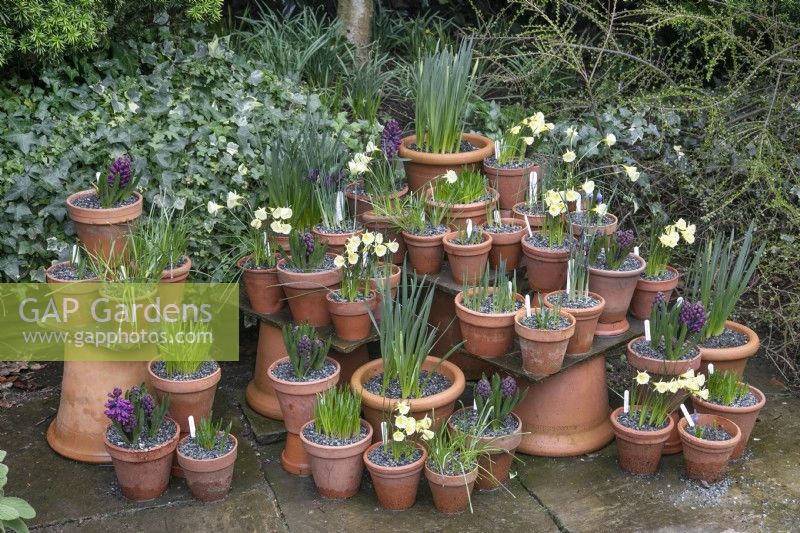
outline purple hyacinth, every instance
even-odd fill
[[[306,250],[306,255],[311,256],[314,251],[314,239],[313,234],[306,232],[300,234],[300,242],[305,246]]]
[[[630,230],[620,230],[615,233],[615,238],[618,245],[622,249],[630,247],[633,243],[635,239],[634,231]]]
[[[320,175],[320,170],[318,169],[311,169],[313,170],[309,170],[304,179],[309,182],[313,183],[317,183],[318,180]]]
[[[602,193],[598,192],[596,196],[596,200],[598,203],[602,203],[603,199],[603,197]]]
[[[507,376],[502,380],[501,385],[501,391],[503,398],[508,398],[514,395],[517,389],[517,385],[515,380],[511,376]]]
[[[490,396],[492,391],[491,386],[488,380],[484,378],[478,381],[475,387],[475,393],[485,400]]]
[[[122,392],[120,388],[115,388],[112,393],[107,394],[109,399],[105,405],[106,410],[104,414],[111,420],[117,423],[127,432],[131,431],[135,422],[134,415],[134,406],[130,401],[122,397]]]
[[[657,305],[662,303],[665,302],[665,298],[664,293],[660,291],[656,293],[654,300],[654,304]]]
[[[113,187],[116,184],[118,188],[123,189],[129,184],[132,176],[132,158],[125,156],[115,159],[115,160],[110,167],[107,179],[108,185]]]
[[[156,405],[154,398],[149,394],[142,395],[140,400],[141,404],[146,416],[149,417],[155,409]]]
[[[391,119],[386,124],[380,138],[381,148],[385,152],[387,160],[390,160],[398,153],[401,142],[402,130],[397,120]]]
[[[298,354],[302,357],[308,357],[313,349],[314,345],[311,339],[307,335],[303,335],[297,342],[297,350]]]
[[[686,325],[688,332],[694,334],[702,330],[706,320],[706,313],[702,302],[698,301],[699,302],[692,303],[686,302],[681,306],[679,314],[679,323],[682,325]]]

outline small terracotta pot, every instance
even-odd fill
[[[282,285],[287,298],[293,319],[297,322],[307,322],[311,325],[317,327],[331,324],[331,317],[328,311],[326,296],[329,291],[340,288],[342,273],[341,268],[317,272],[291,272],[282,268],[286,260],[280,260],[276,266],[278,281]]]
[[[545,214],[528,214],[521,209],[526,204],[524,202],[515,203],[512,209],[512,217],[521,221],[527,230],[527,224],[530,224],[532,231],[537,231],[541,229],[545,218]]]
[[[716,371],[723,371],[728,370],[742,377],[746,365],[749,358],[754,356],[758,350],[760,343],[758,335],[750,328],[741,324],[729,320],[724,323],[726,328],[745,334],[748,338],[748,342],[744,345],[731,348],[706,348],[699,346],[702,360],[701,367],[705,374],[707,371],[708,363],[713,363]]]
[[[494,145],[491,139],[477,134],[463,133],[462,138],[478,148],[473,151],[444,154],[438,154],[414,150],[408,147],[416,142],[416,135],[408,136],[402,139],[399,149],[399,157],[403,159],[406,175],[410,189],[415,192],[425,186],[428,182],[450,170],[460,171],[465,168],[478,170],[484,159],[491,156],[494,151]]]
[[[500,168],[487,165],[485,160],[483,166],[484,173],[488,178],[491,186],[499,192],[499,205],[500,209],[504,209],[511,210],[515,204],[525,201],[526,194],[529,187],[530,175],[531,172],[536,172],[538,176],[542,176],[542,170],[540,165],[533,163],[525,167],[517,168]]]
[[[664,297],[669,300],[670,295],[677,285],[680,276],[677,270],[668,265],[666,269],[674,273],[674,277],[667,280],[648,280],[640,277],[637,282],[635,291],[632,298],[630,306],[630,311],[633,316],[640,320],[649,319],[655,298],[658,293],[663,293]]]
[[[365,222],[363,215],[367,212],[373,209],[372,197],[367,194],[357,194],[353,192],[356,185],[363,185],[363,180],[348,184],[344,191],[348,202],[349,212],[361,222]],[[383,197],[387,199],[398,198],[405,196],[408,192],[408,185],[403,183],[403,187],[399,190]]]
[[[146,501],[154,499],[161,495],[167,488],[169,482],[174,453],[179,439],[179,425],[175,422],[175,431],[173,436],[166,442],[158,446],[144,450],[124,448],[109,442],[104,431],[103,437],[105,447],[112,460],[116,476],[122,493],[126,498],[136,501]]]
[[[489,263],[492,268],[497,268],[501,260],[505,260],[505,271],[510,272],[516,269],[519,264],[522,251],[521,241],[527,231],[524,222],[516,219],[508,218],[501,218],[502,224],[512,224],[518,226],[518,230],[513,232],[508,233],[485,231],[492,236],[492,245],[489,255]]]
[[[474,245],[460,245],[451,241],[457,237],[458,233],[454,231],[446,234],[442,238],[443,247],[447,255],[453,279],[456,284],[462,284],[466,281],[471,283],[480,279],[485,270],[488,257],[493,241],[492,235],[486,232],[481,233],[484,242]]]
[[[627,345],[627,360],[629,364],[639,371],[645,371],[651,374],[666,376],[678,376],[685,373],[690,370],[698,370],[700,366],[700,353],[691,359],[687,359],[672,361],[644,356],[637,353],[633,348],[634,343],[644,338],[642,335],[629,341]]]
[[[376,464],[369,459],[369,452],[382,445],[381,441],[371,445],[363,454],[363,460],[369,473],[380,505],[383,509],[392,510],[404,510],[412,507],[415,503],[422,471],[428,456],[426,449],[418,444],[418,448],[422,453],[421,457],[412,463],[397,467],[388,467]]]
[[[731,455],[731,459],[737,459],[743,456],[753,429],[759,414],[767,401],[763,392],[753,386],[749,386],[751,393],[755,395],[758,400],[755,405],[748,407],[744,407],[726,406],[703,400],[695,396],[692,397],[692,402],[696,411],[703,414],[715,415],[726,418],[736,424],[739,428],[741,432],[741,438]]]
[[[575,318],[575,333],[569,340],[565,356],[569,356],[580,355],[589,352],[592,346],[595,332],[599,318],[605,306],[605,300],[598,294],[590,292],[589,296],[601,302],[597,305],[590,308],[571,308],[562,306],[562,308]],[[549,301],[550,296],[559,294],[563,294],[567,291],[555,291],[545,295],[543,299],[545,305],[549,308],[554,308],[553,304]]]
[[[624,426],[618,421],[618,417],[623,411],[623,406],[613,411],[609,417],[616,436],[619,464],[622,469],[633,474],[646,475],[653,475],[658,469],[664,444],[668,439],[675,426],[673,419],[669,417],[667,426],[662,429],[651,431],[637,430]]]
[[[383,290],[382,281],[379,281],[379,278],[373,278],[371,281],[371,288],[376,294],[376,302],[374,311],[374,315],[377,321],[380,322],[382,310],[382,300]],[[402,274],[402,270],[398,265],[392,264],[391,267],[391,272],[389,276],[390,290],[391,297],[393,302],[396,295],[397,287],[400,282],[400,278]],[[382,269],[383,263],[378,263],[378,269]]]
[[[487,213],[494,211],[498,200],[498,194],[496,190],[488,188],[486,192],[491,195],[491,199],[478,201],[467,204],[454,204],[447,209],[446,219],[451,221],[451,225],[457,229],[465,229],[467,226],[467,222],[470,218],[475,226],[485,224],[487,217]],[[440,207],[444,207],[444,204],[430,199],[431,193],[429,189],[426,196],[426,205],[431,208]]]
[[[329,313],[330,313],[337,336],[346,341],[358,341],[368,337],[372,326],[370,315],[370,310],[374,314],[377,302],[376,293],[372,291],[366,301],[358,301],[354,302],[342,301],[338,301],[332,298],[332,292],[327,294],[326,299]]]
[[[216,390],[221,377],[221,368],[219,367],[211,374],[198,379],[190,380],[172,380],[163,378],[154,373],[152,369],[153,360],[147,366],[149,380],[160,401],[167,394],[170,398],[168,412],[169,416],[179,424],[181,433],[189,433],[188,417],[192,415],[197,422],[202,418],[208,416],[212,408]]]
[[[492,358],[508,354],[512,351],[514,338],[514,318],[517,312],[516,310],[506,313],[490,314],[473,311],[463,305],[464,293],[460,291],[454,298],[456,314],[465,343],[464,347],[469,352],[480,357]],[[522,295],[516,293],[515,297],[518,302],[525,302]],[[494,287],[488,287],[489,294],[493,294]],[[470,293],[478,289],[467,289]]]
[[[678,430],[678,422],[681,416],[677,411],[674,411],[669,415],[674,424],[673,429],[664,445],[662,452],[662,455],[673,455],[682,452],[682,444]]]
[[[397,265],[401,265],[404,261],[406,253],[406,248],[405,241],[401,233],[388,217],[378,216],[374,211],[370,210],[363,213],[362,219],[365,225],[370,231],[383,234],[384,238],[384,242],[396,241],[398,245],[398,250],[388,256],[389,261]]]
[[[121,207],[106,209],[91,209],[74,206],[74,201],[81,197],[95,194],[94,189],[88,189],[70,195],[66,200],[68,217],[73,221],[78,238],[90,254],[109,260],[111,256],[122,254],[126,244],[126,237],[129,232],[129,225],[140,217],[142,213],[143,201],[142,195],[136,191],[132,192],[137,198],[134,203]]]
[[[315,484],[319,492],[323,497],[333,499],[344,499],[352,497],[358,492],[364,468],[363,454],[372,441],[373,429],[368,422],[362,419],[362,426],[367,429],[367,436],[355,443],[343,446],[326,446],[315,443],[307,439],[304,434],[305,427],[313,423],[313,419],[304,425],[299,434],[304,448],[310,459],[311,471]]]
[[[733,437],[725,441],[712,441],[698,438],[686,432],[688,423],[685,418],[681,418],[678,423],[679,432],[682,442],[686,474],[689,479],[700,480],[709,483],[714,483],[723,478],[731,455],[741,439],[741,431],[735,423],[719,415],[700,414],[695,423],[699,425],[715,425],[723,428]]]
[[[613,336],[621,334],[628,330],[630,325],[626,317],[631,300],[641,274],[646,266],[645,259],[629,254],[640,261],[640,267],[631,271],[609,271],[589,266],[589,290],[602,296],[607,303],[599,319],[595,335],[602,336]]]
[[[558,372],[561,368],[569,339],[574,335],[576,322],[575,318],[564,310],[560,311],[560,316],[570,319],[570,325],[562,330],[541,330],[525,327],[520,322],[526,315],[526,309],[517,310],[515,317],[515,330],[519,338],[523,367],[527,373],[538,376],[552,375]]]
[[[72,309],[76,307],[75,311],[61,317],[61,324],[73,327],[80,327],[95,323],[96,321],[91,312],[91,304],[99,295],[99,290],[103,284],[95,277],[83,280],[63,280],[54,276],[53,272],[60,267],[68,267],[72,264],[68,260],[51,265],[45,272],[46,283],[52,286],[52,299],[58,310],[67,308]]]
[[[617,230],[618,224],[618,217],[608,212],[608,216],[613,218],[612,222],[607,224],[587,226],[587,232],[590,234],[600,234],[611,235]],[[580,224],[570,221],[573,235],[576,237],[580,236],[583,227]],[[573,212],[575,208],[572,202],[570,212]]]
[[[351,231],[339,233],[328,233],[322,230],[314,228],[310,231],[322,242],[328,244],[327,252],[330,254],[341,254],[344,252],[346,240],[355,235],[361,235],[364,231],[363,227]]]
[[[192,265],[191,259],[187,256],[183,256],[184,262],[181,266],[176,268],[166,269],[163,271],[160,279],[161,283],[182,283],[188,278]]]
[[[454,514],[463,512],[469,508],[470,498],[470,494],[473,490],[478,473],[477,465],[473,470],[462,475],[458,475],[450,476],[439,474],[431,470],[426,463],[424,471],[426,479],[428,480],[433,498],[434,505],[439,512],[450,514]]]
[[[417,274],[438,274],[441,270],[443,261],[444,251],[442,240],[444,234],[440,234],[428,236],[419,236],[403,231],[402,234],[407,248],[410,265]]]
[[[183,471],[187,484],[192,495],[197,500],[205,502],[223,500],[229,492],[233,476],[234,466],[238,452],[238,440],[231,434],[230,436],[234,443],[231,451],[219,457],[210,459],[196,459],[183,454],[178,446],[177,453],[177,461]],[[181,442],[189,438],[185,437]]]
[[[236,265],[242,272],[242,279],[248,299],[250,303],[250,308],[257,313],[266,314],[274,314],[284,307],[284,291],[279,282],[277,268],[263,269],[246,269],[242,265],[253,256],[246,256],[241,258],[237,261]]]
[[[526,237],[522,237],[521,244],[524,257],[523,262],[527,269],[527,276],[530,289],[536,293],[544,294],[561,289],[566,285],[567,266],[569,259],[570,251],[569,247],[554,249],[536,247],[529,243]]]

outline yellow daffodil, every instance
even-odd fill
[[[564,205],[561,203],[552,202],[548,207],[548,212],[551,216],[555,217],[562,213],[563,209],[562,206]]]
[[[402,431],[398,430],[393,433],[393,440],[397,442],[401,442],[405,440],[405,435]]]
[[[571,202],[576,201],[579,197],[579,193],[576,191],[572,189],[565,191],[565,197],[567,202]]]
[[[363,164],[367,164],[373,159],[365,153],[357,153],[354,157],[353,159],[356,163]]]
[[[345,262],[345,258],[341,255],[337,255],[334,259],[334,265],[338,268],[340,268],[344,266]]]
[[[514,135],[518,135],[520,133],[521,129],[521,128],[518,124],[510,129],[510,133]]]
[[[278,220],[274,220],[270,225],[270,227],[275,233],[280,234],[287,235],[290,233],[292,226],[287,223],[283,223]]]
[[[257,209],[254,213],[254,217],[259,220],[264,222],[267,218],[267,213],[266,209],[262,207],[262,208]]]
[[[668,388],[669,392],[673,394],[677,393],[680,389],[680,384],[677,380],[673,380],[668,383]]]
[[[270,210],[271,214],[274,219],[288,220],[292,217],[293,213],[292,209],[289,207],[277,207]]]
[[[452,184],[456,182],[458,178],[458,177],[457,173],[453,170],[449,170],[445,173],[445,178],[447,183]]]
[[[544,127],[544,131],[551,131],[556,128],[555,127],[554,123],[545,123]]]
[[[645,385],[650,382],[650,377],[648,373],[646,372],[638,372],[636,378],[636,382],[640,385]]]
[[[681,232],[681,236],[683,237],[684,241],[689,244],[693,244],[695,240],[696,224],[688,224],[686,229]]]
[[[603,143],[610,147],[616,144],[616,138],[614,134],[612,133],[608,133],[603,140]]]
[[[262,221],[257,218],[255,218],[251,221],[250,226],[256,229],[260,229],[262,225]]]
[[[374,248],[375,255],[380,258],[381,258],[386,254],[387,250],[387,246],[386,246],[382,244],[376,244]]]
[[[679,160],[685,156],[681,145],[673,145],[673,149],[676,153]]]
[[[409,417],[408,419],[407,417],[403,428],[408,436],[409,434],[409,436],[414,434],[416,430],[416,421],[412,418]]]
[[[587,180],[581,187],[585,194],[590,195],[592,194],[595,188],[595,182],[592,180]]]
[[[386,244],[386,245],[388,249],[391,253],[397,253],[397,252],[399,248],[399,244],[395,241],[391,241]]]
[[[694,378],[695,377],[695,373],[693,369],[690,369],[685,372],[686,373],[681,374],[681,376],[679,377],[686,379]]]
[[[608,213],[608,208],[607,204],[603,203],[598,203],[593,209],[593,211],[597,213],[600,216],[604,216]]]
[[[369,141],[366,146],[365,151],[366,153],[370,153],[374,152],[378,150],[378,147],[371,141]]]
[[[209,201],[207,205],[208,214],[215,215],[223,208],[223,206],[213,201]]]
[[[351,252],[349,254],[348,252],[347,260],[350,265],[354,265],[358,263],[359,257],[359,255],[355,253]]]
[[[672,232],[660,235],[659,240],[662,245],[668,248],[674,248],[678,243],[679,239],[679,235],[677,231],[672,231]]]
[[[524,137],[523,140],[525,143],[525,144],[529,146],[533,144],[534,140],[535,140],[534,137]]]
[[[576,138],[578,137],[577,130],[573,127],[568,127],[565,133],[569,141],[571,141]]]
[[[556,201],[561,201],[561,196],[559,192],[552,189],[551,189],[547,191],[545,195],[545,199],[548,203]]]
[[[375,240],[375,234],[368,231],[361,236],[361,242],[366,245],[368,245],[372,244]]]
[[[623,165],[624,170],[627,176],[631,182],[635,182],[640,178],[640,173],[637,169],[637,167],[633,166]]]
[[[402,414],[395,417],[394,425],[397,427],[404,427],[406,423],[407,418],[409,418]]]
[[[669,387],[668,383],[661,381],[654,383],[654,387],[656,391],[657,392],[661,394],[666,393]]]
[[[242,196],[238,194],[234,191],[228,193],[226,203],[228,208],[231,209],[240,205],[241,205]]]
[[[703,374],[698,374],[694,379],[694,384],[698,387],[696,388],[700,388],[705,384],[706,378],[707,377]]]
[[[359,175],[364,173],[368,171],[368,165],[364,163],[360,163],[353,160],[348,162],[348,168],[351,175]]]
[[[422,439],[426,441],[428,441],[432,439],[435,435],[433,431],[427,429],[422,431]]]
[[[683,218],[679,218],[675,224],[674,225],[675,228],[680,231],[685,231],[687,227],[687,223]]]
[[[384,237],[382,233],[375,232],[375,244],[382,244],[383,242]]]
[[[704,400],[708,400],[709,396],[709,390],[707,389],[702,389],[697,392],[697,396]]]
[[[410,404],[407,402],[398,402],[396,406],[396,410],[402,415],[406,415],[409,413],[410,409]]]
[[[432,419],[426,414],[424,418],[420,420],[420,424],[423,429],[430,429],[432,425]]]
[[[576,154],[573,150],[569,150],[563,154],[562,158],[564,162],[569,163],[573,162],[576,158]]]

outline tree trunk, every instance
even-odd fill
[[[372,26],[374,11],[374,7],[373,0],[339,0],[338,9],[338,16],[342,23],[342,29],[347,39],[356,46],[356,56],[360,63],[366,60],[368,55],[368,47],[372,38]]]

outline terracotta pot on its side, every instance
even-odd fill
[[[679,433],[682,441],[686,474],[689,479],[700,480],[709,483],[714,483],[723,478],[731,455],[741,439],[741,431],[735,423],[721,416],[706,414],[700,414],[695,423],[699,425],[713,425],[724,428],[733,438],[725,441],[712,441],[698,438],[685,432],[688,424],[686,418],[681,418],[678,424]]]
[[[557,373],[561,368],[569,339],[574,335],[576,319],[564,310],[560,311],[560,316],[570,319],[570,326],[560,330],[541,330],[524,327],[520,322],[526,315],[526,309],[517,310],[515,317],[515,330],[519,338],[523,367],[526,372],[538,376],[545,376]]]
[[[327,251],[330,254],[340,255],[344,252],[346,240],[355,235],[359,235],[364,232],[364,228],[358,228],[350,231],[339,233],[329,233],[317,228],[313,228],[311,231],[319,240],[321,242],[328,244]]]
[[[405,241],[401,233],[391,221],[389,218],[377,215],[372,209],[363,213],[362,218],[365,225],[370,231],[383,234],[385,242],[395,241],[398,245],[398,251],[389,255],[389,261],[397,265],[402,265],[404,261],[406,253],[406,248]]]
[[[499,203],[500,209],[511,210],[515,204],[525,201],[526,194],[529,187],[530,175],[531,172],[536,172],[538,176],[542,177],[542,170],[540,166],[534,163],[525,167],[517,168],[500,168],[487,165],[485,160],[483,166],[484,174],[488,177],[491,187],[497,190],[500,196]]]
[[[441,270],[444,253],[442,238],[444,234],[440,234],[428,236],[419,236],[403,231],[402,235],[406,245],[408,253],[408,257],[410,265],[417,274],[438,274]]]
[[[599,319],[595,335],[602,336],[613,336],[621,334],[628,330],[630,325],[626,317],[631,300],[641,274],[646,266],[645,259],[629,254],[640,261],[640,267],[631,271],[609,271],[589,266],[589,290],[602,296],[606,302],[605,308]]]
[[[613,411],[609,417],[616,436],[617,448],[620,467],[629,473],[644,475],[652,475],[658,470],[663,448],[675,426],[674,419],[667,417],[668,424],[664,428],[651,431],[637,430],[624,426],[618,421],[618,417],[623,411],[623,406]]]
[[[630,340],[627,345],[627,360],[629,364],[639,371],[645,371],[651,374],[666,376],[679,376],[690,370],[698,370],[700,366],[700,354],[690,359],[685,359],[672,361],[654,358],[642,355],[636,352],[633,347],[634,343],[645,338],[641,336]]]
[[[439,474],[431,470],[426,463],[425,470],[425,476],[429,483],[435,507],[439,511],[443,513],[450,514],[461,513],[469,508],[470,494],[473,490],[478,473],[478,468],[477,466],[471,471],[461,475],[450,476]]]
[[[346,341],[358,341],[369,337],[372,325],[370,315],[370,310],[374,314],[377,302],[376,294],[373,290],[365,301],[338,301],[332,298],[332,292],[326,295],[327,304],[337,336]]]
[[[464,306],[464,293],[460,292],[454,297],[456,314],[465,343],[464,347],[469,352],[480,357],[492,358],[508,354],[512,351],[514,338],[514,317],[518,311],[515,310],[507,313],[489,314],[473,311]],[[522,295],[516,293],[515,297],[518,302],[525,302]],[[488,290],[489,294],[493,294],[494,288],[489,286]],[[468,289],[470,293],[478,289]]]
[[[252,310],[257,313],[266,314],[274,314],[284,307],[284,291],[279,282],[277,268],[263,269],[246,269],[242,265],[253,256],[244,256],[237,261],[236,265],[242,272],[242,281]]]
[[[442,241],[444,249],[447,254],[453,280],[456,284],[462,284],[466,281],[472,283],[480,279],[485,270],[489,252],[491,248],[493,240],[492,236],[486,232],[481,232],[483,243],[472,245],[463,245],[452,242],[457,236],[458,232],[450,232],[443,236]]]
[[[415,503],[422,471],[428,456],[427,451],[424,447],[417,445],[423,454],[419,459],[409,464],[397,467],[388,467],[376,464],[369,459],[369,452],[382,445],[381,441],[371,445],[363,454],[363,459],[370,476],[380,505],[383,509],[392,510],[404,510],[412,507]]]
[[[221,368],[219,367],[211,374],[198,379],[188,380],[174,380],[163,378],[152,372],[152,360],[147,366],[149,380],[160,401],[165,395],[170,395],[168,414],[179,424],[181,433],[185,434],[189,432],[188,416],[193,416],[196,422],[210,414],[212,408],[216,390],[221,377]]]
[[[477,226],[485,223],[487,219],[487,214],[494,211],[498,200],[498,194],[496,190],[488,188],[486,192],[491,195],[491,199],[474,202],[467,204],[454,204],[447,209],[447,214],[446,219],[451,221],[451,225],[457,229],[466,229],[468,220],[472,220],[473,225]],[[444,204],[430,199],[431,193],[429,189],[426,196],[426,204],[431,208],[444,206]]]
[[[635,291],[631,300],[630,309],[631,314],[638,319],[645,320],[650,318],[652,307],[657,294],[661,292],[667,300],[677,285],[680,277],[679,272],[674,268],[668,265],[667,269],[675,274],[673,278],[665,280],[648,280],[641,277],[638,279]]]
[[[527,225],[530,224],[532,231],[537,231],[541,229],[546,214],[527,214],[522,209],[526,202],[515,203],[512,209],[512,218],[520,220],[527,229]]]
[[[340,287],[342,274],[341,267],[318,272],[291,272],[282,268],[286,260],[280,260],[277,265],[277,277],[283,288],[287,298],[293,319],[297,322],[307,322],[311,325],[317,327],[331,324],[331,318],[326,301],[327,293]]]
[[[600,234],[611,235],[617,230],[618,224],[618,220],[617,216],[610,213],[606,216],[613,217],[613,221],[607,224],[587,226],[587,232],[590,234]],[[580,224],[570,221],[573,235],[576,237],[580,236],[583,227]],[[571,203],[571,207],[570,212],[574,211],[574,203]]]
[[[183,256],[184,263],[180,266],[175,268],[165,269],[162,273],[160,280],[161,283],[182,283],[188,278],[192,265],[191,259],[187,256]]]
[[[492,268],[497,268],[501,260],[505,261],[505,271],[510,272],[516,269],[519,265],[522,252],[521,241],[527,231],[526,227],[523,221],[511,218],[501,218],[502,224],[512,224],[518,226],[518,230],[513,232],[495,232],[487,231],[492,237],[492,245],[489,255],[489,263]]]
[[[425,186],[428,182],[450,170],[458,172],[465,168],[479,170],[484,159],[491,156],[494,151],[494,145],[491,139],[477,134],[464,133],[461,138],[467,141],[478,149],[470,151],[445,154],[439,154],[415,150],[410,148],[416,141],[416,135],[404,137],[399,148],[399,157],[403,159],[406,174],[411,191],[415,192]]]
[[[177,452],[177,460],[184,473],[189,490],[195,499],[205,502],[222,500],[229,492],[233,476],[234,465],[238,454],[238,440],[234,436],[230,435],[234,443],[231,451],[219,457],[210,459],[196,459],[181,453],[179,446]],[[190,438],[186,436],[183,440]]]
[[[748,337],[748,341],[745,345],[729,348],[707,348],[699,346],[702,360],[701,367],[705,374],[707,371],[708,363],[713,363],[716,371],[723,371],[728,370],[742,377],[746,365],[749,358],[755,355],[760,345],[760,341],[758,335],[750,328],[741,324],[729,320],[724,323],[726,328],[742,333]]]
[[[126,237],[129,232],[129,225],[140,217],[142,213],[143,201],[142,195],[134,190],[136,201],[132,204],[110,209],[90,209],[76,206],[73,202],[81,197],[96,194],[95,189],[88,189],[70,195],[66,200],[68,217],[73,221],[78,238],[89,253],[107,260],[113,255],[118,255],[123,252],[126,242]]]
[[[598,320],[605,306],[605,300],[598,294],[589,292],[589,296],[599,301],[599,304],[590,308],[573,308],[562,306],[562,309],[574,317],[576,322],[574,335],[569,340],[565,356],[569,356],[580,355],[589,352],[592,346],[597,325]],[[553,304],[549,300],[550,296],[559,294],[563,294],[567,291],[555,291],[545,295],[543,299],[545,305],[549,308],[554,308]]]
[[[544,294],[561,289],[566,285],[567,266],[570,254],[569,247],[553,249],[536,247],[528,242],[527,237],[523,237],[521,241],[522,250],[524,255],[523,262],[527,269],[527,276],[530,289],[536,293]]]
[[[748,407],[744,407],[726,406],[703,400],[695,396],[692,397],[692,403],[696,411],[703,414],[715,415],[726,418],[736,424],[739,428],[741,432],[741,438],[731,455],[731,459],[737,459],[743,456],[745,451],[752,431],[754,427],[759,414],[767,401],[763,392],[753,386],[749,386],[751,393],[755,395],[758,401],[755,405]]]
[[[320,494],[325,498],[338,499],[344,499],[352,497],[358,492],[364,468],[363,454],[372,441],[373,429],[367,421],[361,420],[362,426],[367,429],[367,435],[355,443],[343,446],[327,446],[318,444],[307,439],[304,434],[304,429],[314,421],[310,421],[304,425],[299,434],[304,448],[310,459],[311,471],[315,484]]]

